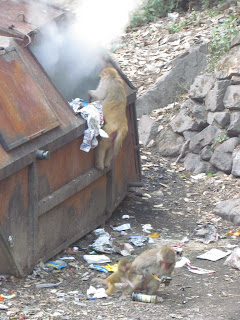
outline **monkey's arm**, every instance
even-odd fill
[[[99,84],[96,90],[89,90],[88,92],[89,100],[93,99],[96,100],[104,100],[106,98],[107,94],[107,83],[105,83],[104,79],[101,79]]]

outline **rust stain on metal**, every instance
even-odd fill
[[[6,1],[0,1],[0,25],[7,28],[11,25],[13,25],[15,29],[25,34],[26,34],[35,29],[41,25],[47,23],[48,21],[57,17],[63,13],[62,11],[58,9],[40,2],[28,0],[29,1],[19,0],[18,1],[12,0],[8,0]],[[41,16],[41,19],[38,18]]]
[[[48,102],[30,74],[16,51],[12,51],[4,55],[0,56],[0,94],[1,98],[0,103],[1,112],[0,121],[0,127],[1,141],[6,149],[9,150],[45,132],[59,125],[59,123]]]
[[[71,241],[71,238],[79,238],[97,227],[100,223],[104,221],[104,213],[106,205],[106,176],[103,176],[88,187],[73,196],[65,201],[60,205],[49,211],[39,218],[38,229],[39,230],[37,243],[38,243],[41,258],[47,257],[51,251],[65,243],[67,241]]]
[[[47,161],[42,161],[38,162],[39,192],[39,199],[41,199],[48,195],[52,193],[78,176],[94,167],[94,150],[92,150],[88,153],[81,151],[80,148],[83,139],[82,137],[75,140],[61,148],[51,153],[51,158]]]
[[[22,202],[25,209],[27,209],[28,205],[28,168],[24,168],[24,169],[20,171],[6,179],[0,181],[0,226],[6,226],[7,222],[13,218],[15,217],[11,217],[11,212],[13,211],[13,207],[9,208],[14,204],[14,201],[11,201],[11,199],[16,192],[15,191],[17,185],[21,190],[20,194],[21,192],[22,196],[21,199],[15,199],[15,207],[16,206],[14,210],[17,211],[21,210],[17,208],[19,202],[21,201]],[[23,213],[22,212],[18,212],[19,216]]]

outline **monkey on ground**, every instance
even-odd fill
[[[159,288],[161,281],[161,277],[170,277],[174,269],[176,261],[176,255],[175,250],[167,246],[157,247],[143,252],[138,256],[134,260],[129,271],[129,281],[134,284],[134,288],[128,284],[122,295],[132,294],[136,290],[144,291],[148,295],[156,294]],[[170,284],[167,281],[165,285]]]
[[[108,290],[107,288],[106,293],[107,295],[111,295],[114,293],[115,289],[115,283],[123,283],[127,284],[131,287],[132,286],[133,287],[132,283],[128,280],[128,271],[130,270],[131,266],[129,260],[124,258],[125,259],[121,259],[118,263],[118,270],[105,279],[97,278],[93,278],[93,281],[102,283],[108,285]]]
[[[102,129],[108,134],[109,138],[101,138],[99,142],[99,146],[97,147],[95,165],[98,169],[102,170],[106,168],[110,167],[112,161],[116,156],[123,141],[128,131],[128,123],[126,115],[126,94],[123,81],[118,73],[114,68],[109,67],[102,70],[100,74],[100,82],[96,90],[89,90],[88,93],[90,102],[92,98],[95,100],[103,100],[103,105],[102,110],[105,123]]]

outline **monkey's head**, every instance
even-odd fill
[[[170,247],[166,246],[163,246],[159,251],[157,255],[157,261],[160,265],[162,270],[167,270],[173,267],[175,267],[174,266],[176,262],[176,255],[175,250]]]
[[[105,68],[101,71],[99,76],[101,77],[99,78],[106,78],[104,77],[113,78],[118,77],[118,73],[116,69],[110,67],[106,67],[108,68]]]
[[[129,260],[124,258],[125,259],[121,259],[118,263],[118,270],[125,272],[129,271],[131,267],[131,264]]]

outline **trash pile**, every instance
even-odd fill
[[[102,105],[100,101],[95,101],[91,103],[88,103],[79,98],[77,98],[68,103],[71,107],[75,114],[80,114],[87,124],[87,128],[84,132],[84,136],[83,141],[80,147],[81,150],[88,152],[93,148],[97,147],[98,143],[97,136],[101,135],[100,136],[104,138],[108,138],[108,134],[102,129],[104,122],[102,110]]]

